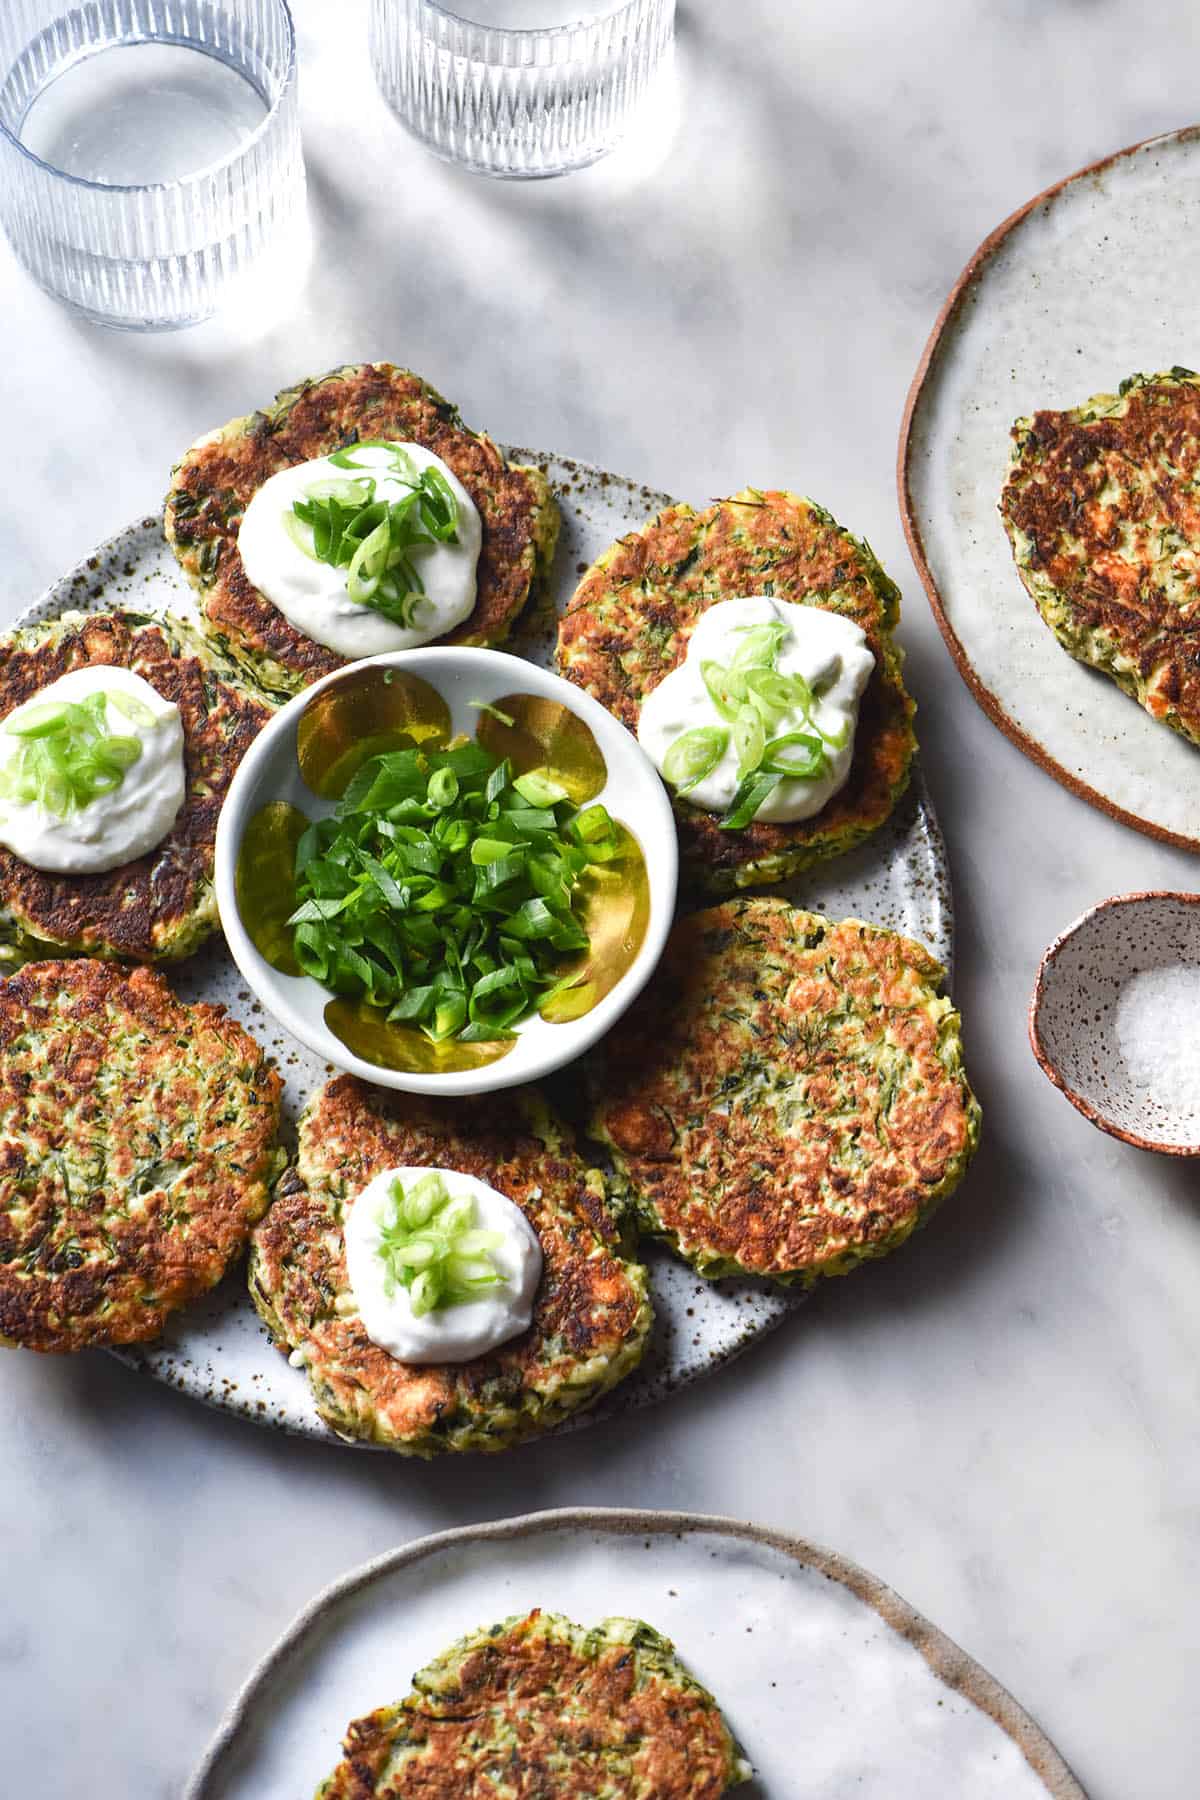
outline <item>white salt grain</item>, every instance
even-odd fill
[[[1118,1044],[1134,1084],[1149,1090],[1159,1106],[1174,1113],[1194,1113],[1200,1105],[1200,966],[1176,965],[1137,972],[1123,987],[1116,1006],[1115,1021]]]

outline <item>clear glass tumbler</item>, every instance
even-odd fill
[[[61,0],[0,0],[0,219],[19,259],[43,288],[89,318],[134,330],[182,326],[206,317],[268,252],[291,256],[304,237],[304,173],[300,145],[294,29],[286,0],[86,0],[70,8]]]
[[[504,177],[545,177],[565,173],[598,160],[619,142],[666,72],[673,45],[675,0],[622,0],[621,5],[583,0],[462,0],[459,12],[431,0],[371,0],[370,53],[382,93],[409,131],[437,155],[481,172]]]

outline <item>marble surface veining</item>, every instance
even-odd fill
[[[7,618],[103,535],[155,507],[172,460],[190,439],[302,374],[354,357],[389,357],[422,371],[498,437],[560,448],[699,502],[749,481],[808,490],[869,539],[906,592],[903,629],[928,775],[951,848],[960,929],[957,995],[986,1122],[984,1146],[965,1189],[902,1255],[826,1288],[791,1324],[733,1368],[658,1411],[491,1462],[418,1466],[286,1441],[198,1408],[97,1355],[58,1360],[6,1353],[0,1372],[5,1579],[0,1611],[0,1713],[7,1719],[4,1790],[162,1800],[177,1793],[243,1674],[319,1585],[370,1555],[438,1526],[562,1503],[631,1503],[751,1515],[837,1547],[882,1575],[990,1668],[1041,1721],[1097,1800],[1177,1800],[1194,1792],[1200,1235],[1198,1172],[1102,1138],[1041,1078],[1026,1044],[1025,1011],[1041,947],[1106,892],[1197,883],[1200,863],[1124,831],[1057,788],[987,723],[949,664],[905,552],[892,488],[896,432],[908,381],[942,296],[984,233],[1037,188],[1119,145],[1196,119],[1200,15],[1184,0],[852,0],[833,6],[681,0],[680,123],[670,134],[560,183],[498,186],[437,165],[404,137],[373,92],[364,58],[365,5],[296,0],[316,260],[306,287],[275,292],[266,311],[159,338],[124,337],[76,322],[31,287],[0,248],[4,429],[0,439],[0,606]]]

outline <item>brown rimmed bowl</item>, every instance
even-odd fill
[[[1109,897],[1086,912],[1053,941],[1042,957],[1030,1005],[1029,1031],[1032,1050],[1045,1075],[1093,1125],[1135,1147],[1176,1156],[1200,1157],[1200,1069],[1194,1103],[1182,1109],[1135,1078],[1120,1047],[1116,1015],[1123,991],[1135,974],[1184,966],[1200,973],[1200,894],[1157,889]]]

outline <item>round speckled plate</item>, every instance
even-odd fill
[[[162,1339],[152,1346],[113,1351],[125,1362],[197,1398],[262,1423],[332,1442],[340,1442],[317,1415],[305,1377],[272,1348],[247,1295],[240,1269],[208,1297],[171,1321]],[[858,916],[918,938],[949,968],[952,930],[947,866],[939,829],[919,778],[891,822],[864,848],[783,888],[796,902],[837,917]],[[665,1252],[649,1249],[657,1329],[639,1373],[574,1424],[654,1400],[730,1359],[760,1334],[774,1327],[804,1296],[752,1282],[705,1283]],[[667,496],[563,458],[517,448],[506,455],[543,466],[553,483],[563,512],[560,544],[547,599],[519,628],[507,648],[545,666],[551,658],[557,605],[566,604],[581,571],[616,538],[671,502]],[[40,621],[70,608],[194,611],[192,596],[162,538],[159,520],[149,517],[113,538],[23,614],[20,623]],[[221,941],[216,941],[170,975],[184,999],[222,1002],[277,1058],[285,1080],[285,1112],[290,1126],[310,1093],[332,1072],[286,1033],[251,998]]]
[[[937,321],[912,385],[901,434],[898,479],[908,542],[948,647],[979,704],[1016,744],[1065,786],[1127,824],[1183,848],[1200,851],[1200,764],[1195,747],[1153,719],[1105,677],[1068,657],[1042,621],[1017,574],[997,507],[1006,473],[1012,422],[1041,408],[1066,409],[1116,387],[1129,374],[1197,365],[1200,351],[1196,328],[1196,236],[1200,226],[1200,127],[1192,127],[1121,152],[1048,189],[998,227],[971,258]]]
[[[589,1626],[611,1615],[641,1618],[670,1637],[689,1669],[714,1693],[756,1777],[735,1792],[749,1800],[791,1800],[800,1790],[832,1800],[923,1800],[934,1794],[975,1800],[1087,1800],[1081,1787],[1035,1723],[989,1675],[881,1582],[846,1560],[800,1540],[717,1517],[589,1509],[546,1513],[437,1534],[385,1555],[326,1590],[298,1619],[248,1681],[189,1788],[184,1800],[290,1800],[309,1795],[340,1758],[340,1738],[351,1719],[408,1693],[412,1673],[463,1633],[539,1606]]]

